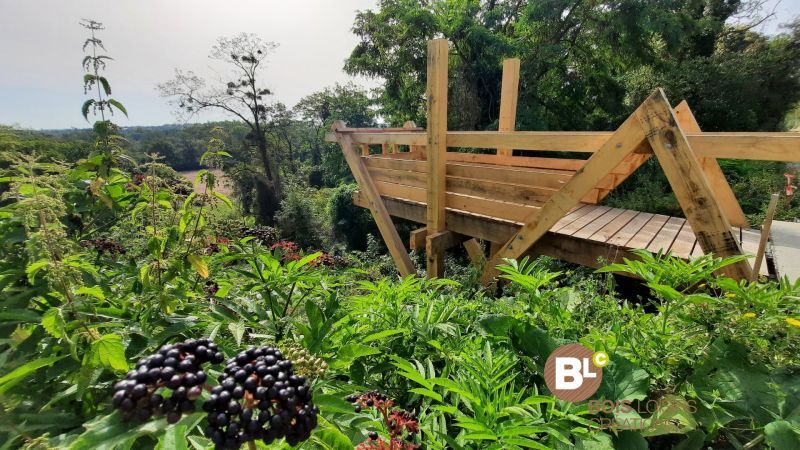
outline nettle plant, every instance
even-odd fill
[[[83,77],[84,89],[85,94],[93,93],[93,97],[88,99],[82,104],[81,110],[83,117],[88,121],[89,112],[101,119],[94,121],[93,128],[96,135],[96,147],[99,152],[88,159],[95,165],[99,177],[106,178],[109,174],[109,169],[121,158],[129,159],[122,152],[122,144],[124,140],[118,133],[118,127],[107,117],[113,115],[115,111],[122,112],[127,118],[127,111],[121,102],[111,97],[111,87],[107,78],[100,74],[106,67],[108,61],[113,60],[110,56],[98,53],[98,50],[106,51],[102,41],[97,37],[96,32],[105,29],[102,23],[89,19],[84,19],[79,23],[90,32],[90,36],[86,39],[83,45],[83,50],[86,54],[81,62],[86,72]]]

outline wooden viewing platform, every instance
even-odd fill
[[[473,132],[447,131],[447,40],[439,39],[428,43],[428,128],[422,129],[409,122],[402,128],[356,129],[336,121],[326,140],[339,143],[360,189],[354,196],[355,204],[369,208],[401,274],[406,275],[416,272],[390,217],[395,216],[425,225],[412,233],[410,247],[426,251],[429,276],[442,276],[444,250],[463,244],[476,264],[486,259],[478,239],[491,243],[482,281],[490,283],[502,258],[518,258],[526,254],[541,254],[592,267],[631,256],[630,249],[670,252],[675,256],[687,259],[711,252],[718,257],[758,253],[762,232],[751,229],[717,162],[717,158],[800,161],[800,133],[702,133],[686,101],[673,108],[659,88],[614,132],[514,132],[519,60],[504,61],[499,131]],[[685,215],[686,219],[602,206],[599,202],[651,157],[657,158]],[[722,273],[738,279],[751,278],[752,259],[723,268]],[[529,151],[572,152],[574,158],[518,155],[513,150]],[[496,150],[494,154],[452,151],[463,148]],[[761,263],[759,273],[766,275],[768,264]]]

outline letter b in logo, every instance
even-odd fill
[[[602,369],[594,364],[592,357],[594,353],[589,349],[579,344],[569,344],[557,348],[549,357],[545,365],[545,382],[555,397],[563,400],[575,402],[584,400],[594,394],[599,387],[602,380]]]

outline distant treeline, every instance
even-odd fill
[[[164,162],[177,170],[194,170],[201,167],[199,158],[206,149],[211,129],[215,127],[222,127],[226,132],[226,145],[230,148],[238,148],[243,140],[247,130],[240,123],[231,121],[196,124],[175,124],[155,126],[139,126],[124,128],[120,131],[127,141],[128,154],[140,162],[149,154],[156,153],[164,157]],[[0,126],[0,150],[37,151],[42,154],[53,153],[72,161],[86,156],[93,145],[94,138],[91,129],[65,129],[36,131]]]

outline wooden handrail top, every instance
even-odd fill
[[[800,162],[800,132],[684,132],[693,150],[698,157],[795,162]],[[511,148],[521,150],[552,151],[564,151],[594,153],[612,136],[612,132],[531,131],[500,132],[491,131],[447,131],[447,147],[498,148]],[[400,129],[403,131],[382,131],[390,129],[371,129],[376,131],[363,131],[356,129],[347,129],[326,134],[326,142],[337,142],[336,132],[347,132],[355,144],[384,144],[426,146],[427,138],[425,131],[414,129]]]

